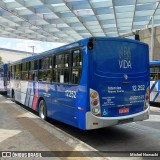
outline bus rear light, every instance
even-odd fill
[[[93,92],[91,95],[91,98],[95,98],[94,99],[98,97],[98,96],[97,92]]]
[[[149,106],[150,94],[149,96],[150,93],[149,86],[146,90],[145,98],[144,107],[143,109],[146,110]]]
[[[150,90],[148,89],[146,89],[146,94],[149,94],[150,92]]]
[[[146,96],[146,100],[149,100],[149,96]]]
[[[149,93],[150,95],[149,86],[146,90],[145,99],[147,101],[149,101]]]
[[[96,100],[92,101],[92,104],[95,106],[99,105],[98,104],[98,102],[99,101]]]
[[[92,111],[94,114],[98,114],[100,111],[98,107],[94,108],[93,107]]]
[[[99,96],[98,92],[92,89],[90,89],[90,109],[93,115],[94,114],[96,116],[101,116],[101,112],[100,103]]]

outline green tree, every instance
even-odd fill
[[[2,57],[0,57],[0,64],[3,64]]]

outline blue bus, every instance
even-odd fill
[[[83,130],[87,130],[101,128],[118,124],[141,121],[149,118],[149,86],[150,82],[149,77],[149,59],[148,46],[141,42],[124,38],[91,37],[54,49],[42,53],[37,55],[20,60],[10,64],[8,72],[9,77],[8,88],[8,95],[24,105],[29,107],[38,112],[40,117],[45,120],[48,117],[68,124],[74,126]]]
[[[153,103],[159,103],[160,101],[160,60],[153,60],[155,61],[151,61],[150,64],[150,102]]]
[[[7,93],[7,64],[1,64],[0,67],[0,93]]]

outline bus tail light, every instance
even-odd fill
[[[149,107],[150,93],[149,86],[146,90],[145,97],[144,110],[145,110]]]
[[[96,106],[98,105],[98,100],[93,100],[92,103],[95,107]]]
[[[101,116],[101,113],[100,104],[99,96],[98,92],[92,89],[90,89],[90,107],[92,114],[94,114],[96,116]]]

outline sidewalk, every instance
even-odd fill
[[[43,121],[38,117],[32,113],[24,109],[7,98],[0,95],[0,151],[30,151],[28,152],[37,151],[61,151],[60,153],[64,151],[70,151],[71,155],[73,151],[95,151],[91,147],[84,143],[78,140],[59,129],[53,126],[47,122]],[[91,157],[93,158],[85,157],[83,154],[82,157],[54,157],[54,160],[65,159],[103,159],[105,158]],[[53,157],[44,157],[42,158],[26,158],[29,159],[53,159]],[[12,159],[22,159],[16,157]],[[3,160],[8,158],[2,158]]]

